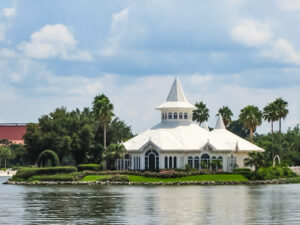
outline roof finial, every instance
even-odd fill
[[[215,129],[226,129],[222,118],[221,114],[219,114],[216,124]]]
[[[180,82],[177,76],[174,80],[173,84],[170,91],[166,101],[169,102],[185,102],[187,101],[182,89]]]

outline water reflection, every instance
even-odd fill
[[[0,224],[39,224],[43,223],[54,224],[283,224],[290,223],[295,224],[300,223],[300,201],[296,200],[300,198],[300,185],[236,186],[172,186],[168,187],[158,186],[22,186],[0,185],[1,196],[0,209]]]

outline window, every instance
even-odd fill
[[[193,167],[193,157],[189,156],[188,159],[188,166],[189,164],[192,169]]]
[[[218,158],[219,164],[219,168],[222,169],[223,167],[223,160],[222,156],[219,156]]]
[[[176,155],[173,159],[174,163],[173,165],[175,169],[176,167],[177,169],[177,159]]]
[[[153,149],[149,150],[148,150],[145,155],[145,169],[148,170],[155,170],[159,169],[159,155],[157,151]]]
[[[169,168],[172,168],[172,157],[169,157]]]
[[[184,119],[188,119],[188,114],[186,113],[184,113]]]
[[[169,113],[168,115],[168,119],[172,119],[172,113]]]
[[[165,156],[165,169],[169,168],[168,167],[168,158],[169,157]]]
[[[203,154],[201,157],[201,168],[204,169],[208,169],[209,167],[210,160],[210,156],[207,154]]]
[[[183,113],[179,113],[179,119],[183,119]]]
[[[175,111],[174,115],[174,119],[177,119],[178,115]]]
[[[162,113],[162,119],[166,119],[164,117],[164,113]]]
[[[199,169],[199,158],[197,155],[194,160],[194,168]]]

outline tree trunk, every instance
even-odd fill
[[[273,128],[273,121],[271,121],[271,133],[272,135],[274,131]]]
[[[250,128],[250,141],[253,142],[253,128]]]
[[[271,148],[272,152],[272,161],[274,157],[275,156],[274,151],[273,145],[274,139],[274,134],[273,123],[273,119],[271,122],[271,128],[272,142]]]
[[[105,150],[106,148],[106,123],[104,123],[103,128],[103,146]]]
[[[279,120],[279,143],[280,147],[279,151],[280,157],[282,156],[282,152],[281,141],[281,117]]]

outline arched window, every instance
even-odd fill
[[[218,167],[218,162],[216,156],[213,156],[211,159],[211,166],[213,171],[216,171]]]
[[[180,112],[179,115],[179,119],[183,119],[183,113]]]
[[[173,168],[172,165],[172,157],[169,157],[169,168]]]
[[[159,169],[159,155],[157,151],[153,149],[149,150],[145,153],[145,169],[148,170],[155,170]]]
[[[174,163],[173,165],[175,169],[176,167],[177,169],[177,157],[175,155],[173,159]]]
[[[207,154],[203,154],[201,157],[201,168],[204,169],[208,169],[209,167],[210,160],[210,156]]]
[[[172,119],[172,113],[170,113],[172,112],[168,113],[168,119]]]
[[[219,168],[222,169],[223,167],[223,160],[222,156],[219,156],[218,158],[219,164]]]
[[[184,113],[184,119],[188,119],[188,114],[186,113]]]
[[[168,158],[169,157],[165,156],[165,169],[169,168],[168,167]]]
[[[199,158],[197,155],[194,159],[194,168],[199,169]]]
[[[188,166],[189,164],[192,169],[193,167],[193,158],[194,157],[190,156],[188,158]]]
[[[178,115],[176,111],[173,116],[174,119],[177,119],[178,117]]]

